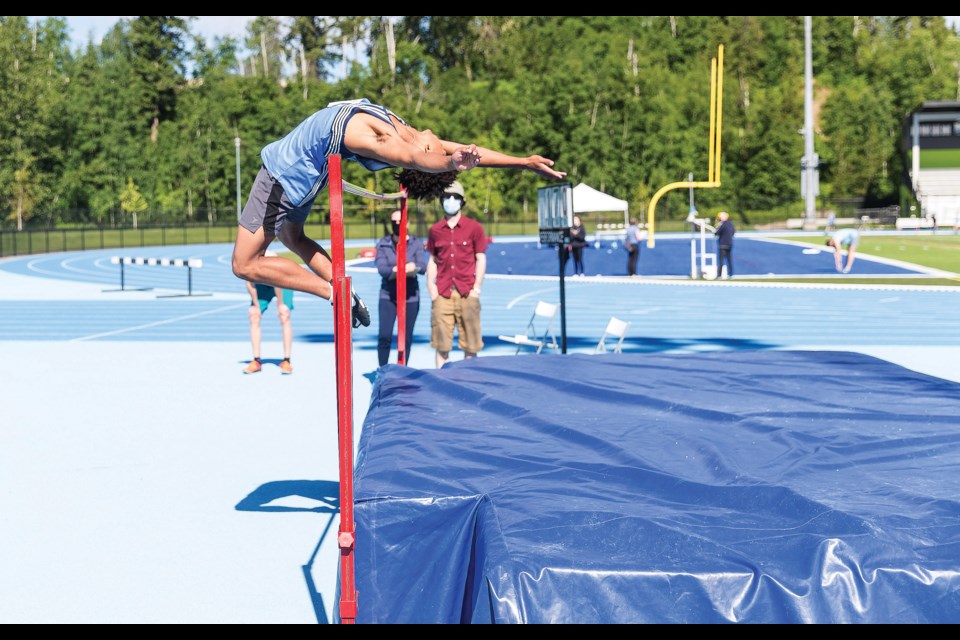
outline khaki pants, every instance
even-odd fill
[[[483,347],[480,317],[481,306],[478,296],[462,297],[458,291],[452,290],[450,299],[439,296],[432,302],[431,317],[432,330],[431,346],[438,351],[445,353],[451,351],[454,331],[456,329],[458,336],[458,346],[463,352],[478,353]]]

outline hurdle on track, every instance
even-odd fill
[[[147,291],[152,290],[152,287],[140,287],[134,288],[130,287],[126,287],[125,280],[125,273],[124,264],[132,264],[132,258],[124,258],[116,256],[111,257],[111,264],[120,264],[120,289],[103,289],[102,292],[142,291]]]
[[[120,289],[103,290],[104,292],[127,291],[141,291],[152,290],[152,287],[138,288],[127,288],[125,282],[125,265],[165,266],[187,267],[188,283],[188,292],[184,294],[176,294],[156,295],[157,298],[208,296],[212,293],[194,293],[192,287],[192,270],[203,266],[202,260],[195,258],[188,259],[172,258],[160,258],[128,257],[112,256],[110,264],[120,264]]]
[[[399,362],[403,365],[406,305],[399,302],[406,299],[406,277],[400,277],[400,259],[405,265],[407,208],[405,191],[393,194],[377,194],[344,181],[342,177],[341,155],[329,155],[328,160],[328,185],[330,204],[331,254],[333,277],[334,337],[336,361],[338,425],[340,522],[337,539],[340,552],[340,594],[339,611],[342,624],[354,624],[357,616],[357,596],[354,563],[355,532],[353,479],[352,344],[352,280],[345,272],[343,206],[343,192],[380,200],[401,200],[401,220],[397,254],[398,258],[397,299]]]

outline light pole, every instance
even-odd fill
[[[235,136],[236,162],[236,199],[237,219],[239,222],[241,215],[241,197],[240,174],[240,145],[241,141],[239,136]]]
[[[814,150],[813,93],[811,30],[811,16],[804,16],[805,36],[805,80],[804,103],[804,121],[805,153],[802,160],[801,187],[805,201],[805,216],[804,227],[808,229],[816,229],[816,219],[815,200],[819,190],[819,178],[818,173],[819,159]]]

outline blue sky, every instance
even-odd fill
[[[191,31],[203,36],[210,42],[216,36],[232,36],[242,40],[245,34],[247,22],[253,20],[255,16],[198,16],[192,23]],[[129,18],[133,16],[64,16],[71,32],[71,37],[75,46],[82,46],[91,38],[97,43],[120,18]],[[46,16],[29,16],[32,21],[46,18]]]
[[[244,38],[247,23],[252,20],[255,16],[197,16],[192,25],[192,31],[204,36],[208,41],[212,41],[214,36],[233,36],[241,40]],[[90,38],[98,42],[109,29],[121,18],[128,18],[133,16],[64,16],[71,31],[72,40],[76,46],[82,46]],[[955,27],[960,25],[960,16],[946,16],[947,22]],[[45,18],[45,16],[29,16],[33,20]]]

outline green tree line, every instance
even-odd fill
[[[206,41],[192,31],[193,17],[139,16],[119,21],[99,43],[71,46],[65,19],[54,16],[35,23],[22,15],[0,17],[0,218],[5,226],[128,225],[136,215],[141,223],[224,222],[235,219],[237,202],[236,157],[239,139],[241,202],[259,167],[259,150],[329,101],[366,97],[391,109],[419,128],[431,128],[443,138],[521,154],[540,153],[553,159],[574,185],[581,181],[630,202],[631,211],[643,212],[655,190],[672,181],[707,178],[711,60],[724,45],[721,187],[696,192],[700,211],[727,209],[746,224],[802,215],[799,160],[803,154],[804,16],[261,16],[249,23],[246,38]],[[903,129],[906,117],[926,100],[960,100],[960,36],[939,16],[813,16],[812,26],[816,149],[821,158],[820,207],[846,202],[865,207],[904,204],[908,199]],[[475,213],[510,220],[535,216],[537,188],[544,181],[531,173],[478,170],[462,176]],[[371,173],[346,162],[347,180],[383,192],[397,188],[392,170]],[[689,206],[686,192],[671,192],[658,203],[658,219],[684,218]],[[314,211],[323,219],[326,201],[320,197]]]

